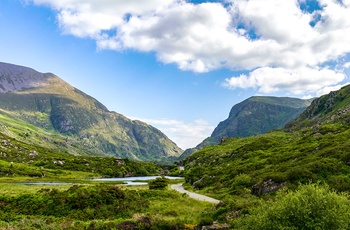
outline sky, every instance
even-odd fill
[[[109,110],[118,112],[132,119],[144,121],[158,128],[183,149],[194,147],[211,134],[219,122],[226,119],[232,106],[255,95],[306,98],[317,97],[350,83],[350,0],[213,0],[209,1],[167,0],[0,0],[0,61],[30,67],[40,72],[52,72],[70,84],[102,102]]]

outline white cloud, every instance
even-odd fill
[[[163,132],[181,148],[185,150],[185,149],[194,147],[204,140],[206,138],[210,136],[215,127],[209,124],[206,120],[200,119],[196,120],[191,123],[187,123],[182,121],[169,119],[143,119],[131,118],[137,120],[141,120],[157,128]]]
[[[316,95],[319,96],[320,96],[330,93],[332,91],[336,91],[350,83],[350,82],[345,83],[347,84],[342,84],[334,86],[328,86],[324,87],[317,91]]]
[[[252,87],[258,88],[262,92],[275,92],[285,89],[289,91],[294,91],[298,94],[307,93],[314,94],[322,88],[337,85],[343,77],[340,73],[330,67],[326,68],[322,67],[327,62],[349,62],[341,59],[350,52],[350,0],[339,1],[333,0],[317,0],[321,8],[312,12],[302,10],[299,4],[308,4],[306,0],[225,0],[226,4],[218,3],[211,3],[193,4],[183,0],[99,0],[26,0],[38,5],[47,5],[56,11],[59,24],[64,33],[70,34],[80,37],[87,37],[96,40],[98,48],[116,50],[131,49],[143,52],[154,52],[159,60],[164,63],[175,63],[180,69],[198,72],[206,72],[220,68],[241,69],[252,72],[247,76],[243,75],[230,80],[234,87],[247,88]],[[266,75],[268,70],[270,77],[258,76],[258,72]],[[268,80],[265,84],[262,79]],[[330,74],[327,78],[324,74]],[[300,86],[306,84],[305,88]]]
[[[125,22],[125,18],[128,14],[133,15],[142,15],[150,11],[161,10],[174,2],[173,0],[149,0],[145,1],[133,0],[57,0],[25,0],[28,2],[32,2],[37,5],[47,5],[57,11],[58,20],[61,27],[65,33],[74,35],[80,37],[89,37],[96,38],[104,33],[105,31],[118,29],[116,28]]]
[[[333,87],[345,79],[345,75],[336,71],[325,68],[321,69],[304,67],[304,68],[289,70],[284,68],[280,68],[262,67],[264,68],[259,68],[253,71],[248,75],[242,75],[238,77],[233,77],[225,80],[224,86],[231,89],[236,88],[253,88],[261,93],[268,94],[276,92],[287,92],[293,95],[301,95],[318,92],[324,88],[331,86]]]

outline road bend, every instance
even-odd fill
[[[171,189],[178,191],[178,192],[188,194],[191,198],[195,199],[212,203],[216,204],[220,203],[220,200],[215,199],[207,196],[191,192],[188,191],[183,188],[182,184],[173,184],[172,186],[171,184]]]

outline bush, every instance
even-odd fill
[[[199,221],[199,226],[207,226],[212,225],[214,221],[212,216],[209,214],[205,214],[202,216],[201,217]]]
[[[197,189],[203,189],[203,188],[208,186],[212,183],[213,179],[209,176],[208,175],[204,175],[200,180],[196,181],[193,183],[193,187]]]
[[[330,190],[328,186],[322,185],[309,184],[300,187],[297,191],[288,193],[284,191],[278,192],[275,203],[271,201],[265,203],[251,212],[251,214],[243,218],[237,219],[233,224],[239,229],[277,229],[326,229],[330,230],[335,229],[350,229],[350,202],[344,194],[338,194],[335,192]]]
[[[242,195],[247,192],[250,193],[250,189],[253,184],[252,182],[252,178],[249,175],[245,174],[240,174],[236,176],[235,176],[233,180],[232,185],[230,189],[230,194],[241,195]]]
[[[327,179],[327,184],[332,188],[336,190],[341,192],[345,191],[349,191],[350,189],[350,178],[347,176],[343,175],[339,175],[337,176],[332,176]]]
[[[156,179],[149,182],[149,189],[163,189],[167,188],[168,183],[168,179],[167,179],[164,177],[158,177],[160,178],[156,178]]]
[[[245,174],[240,174],[238,175],[234,178],[232,187],[250,187],[252,184],[252,179],[249,175]]]
[[[130,218],[135,212],[139,212],[144,208],[148,207],[148,201],[138,195],[135,191],[123,190],[115,186],[102,185],[92,186],[79,186],[75,185],[65,191],[59,191],[55,189],[42,189],[36,194],[25,194],[13,197],[4,196],[0,197],[0,208],[7,212],[14,212],[18,214],[29,215],[36,215],[62,217],[67,217],[80,220],[86,220],[112,218],[120,217],[121,218]]]
[[[302,167],[293,167],[287,171],[287,176],[289,181],[294,182],[302,182],[304,183],[311,180],[315,180],[317,177],[316,175],[311,172],[306,168]]]

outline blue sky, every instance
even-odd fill
[[[286,96],[303,98],[319,96],[349,83],[350,50],[350,1],[320,0],[252,0],[198,1],[168,0],[102,0],[2,0],[0,4],[0,61],[31,67],[41,72],[52,72],[71,84],[99,100],[109,108],[130,118],[142,120],[160,129],[183,149],[195,146],[211,133],[217,124],[226,118],[233,105],[251,96],[258,95]]]

